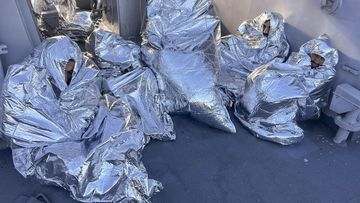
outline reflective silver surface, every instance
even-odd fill
[[[155,139],[164,140],[175,140],[176,137],[172,120],[168,113],[165,111],[164,104],[164,95],[160,93],[156,77],[150,68],[138,68],[121,76],[108,78],[105,82],[107,87],[116,97],[120,98],[127,97],[133,109],[140,117],[142,126],[142,130],[145,134],[150,136]]]
[[[14,144],[24,146],[33,146],[40,142],[57,142],[69,139],[81,139],[81,135],[87,128],[91,120],[95,115],[98,108],[98,104],[100,96],[98,72],[95,65],[83,56],[78,46],[67,37],[55,37],[47,40],[38,47],[30,57],[29,57],[21,64],[11,66],[4,81],[4,108],[5,113],[3,125],[6,135],[9,136]],[[65,66],[71,58],[75,61],[75,66],[73,72],[73,77],[69,86],[65,81]]]
[[[262,65],[272,62],[283,62],[289,51],[289,45],[287,41],[284,29],[284,19],[280,14],[272,12],[265,12],[254,19],[245,21],[239,26],[237,35],[227,36],[222,39],[221,50],[221,68],[219,80],[219,86],[221,90],[223,90],[225,100],[227,100],[230,105],[235,102],[236,98],[242,95],[247,76],[256,68]],[[263,24],[269,20],[270,24],[270,28],[268,36],[263,35]]]
[[[244,94],[240,101],[236,106],[236,115],[244,126],[248,128],[256,137],[286,145],[296,143],[301,141],[304,135],[302,129],[297,125],[297,121],[309,119],[315,119],[319,117],[321,112],[321,107],[325,106],[328,99],[331,83],[336,75],[335,67],[338,61],[338,52],[329,46],[326,36],[322,36],[304,44],[298,53],[293,53],[287,64],[276,63],[264,65],[256,69],[248,76]],[[315,69],[311,69],[311,60],[309,56],[313,52],[325,58],[325,63],[321,66]]]
[[[99,71],[92,61],[83,56],[78,46],[67,37],[57,37],[47,39],[21,64],[11,66],[5,79],[3,97],[4,118],[2,128],[6,138],[10,141],[13,152],[13,159],[16,169],[25,177],[34,177],[46,184],[56,185],[69,190],[75,199],[84,202],[109,202],[132,201],[147,202],[153,194],[163,188],[159,182],[149,179],[141,160],[141,151],[148,142],[150,138],[141,131],[141,121],[137,113],[133,111],[131,103],[125,95],[119,95],[120,100],[108,95],[101,96]],[[72,79],[68,86],[66,82],[66,66],[71,58],[75,61]]]
[[[140,55],[141,51],[140,47],[136,44],[130,41],[125,40],[120,36],[114,33],[107,31],[103,29],[96,29],[90,36],[87,40],[86,48],[88,52],[90,52],[95,61],[99,66],[101,70],[103,77],[107,78],[111,76],[118,76],[123,74],[130,69],[141,68],[142,66],[140,59]]]
[[[146,28],[143,34],[143,51],[147,64],[159,73],[160,87],[168,99],[166,109],[172,112],[184,112],[189,113],[195,118],[213,127],[234,133],[236,131],[222,100],[216,89],[217,74],[219,67],[219,52],[220,34],[219,19],[213,13],[212,4],[212,0],[171,0],[167,1],[155,0],[150,0],[147,9],[148,20]]]
[[[34,12],[37,14],[39,27],[45,37],[49,37],[59,35],[67,35],[72,39],[76,41],[82,41],[89,35],[93,28],[93,22],[91,18],[91,12],[87,11],[76,11],[76,0],[31,0]]]
[[[71,16],[68,20],[62,21],[60,21],[60,26],[58,31],[60,35],[66,35],[70,37],[72,39],[76,41],[84,41],[89,35],[93,29],[94,27],[93,22],[91,18],[91,12],[89,11],[77,11],[74,16]]]
[[[309,92],[309,97],[312,99],[308,99],[306,103],[299,103],[300,110],[299,115],[299,119],[302,120],[317,118],[320,116],[321,111],[321,107],[327,106],[328,102],[328,98],[330,91],[331,85],[330,81],[334,79],[336,72],[335,68],[338,63],[339,59],[338,51],[334,48],[329,45],[329,39],[326,35],[322,35],[317,38],[306,43],[301,47],[298,53],[292,53],[286,63],[291,64],[307,67],[305,72],[306,80],[306,87]],[[311,59],[309,55],[312,53],[319,55],[325,59],[323,66],[315,69],[308,68],[311,66]]]
[[[117,34],[100,29],[96,29],[91,35],[87,41],[87,47],[99,65],[104,79],[104,88],[118,98],[127,97],[134,111],[140,116],[143,132],[153,138],[161,140],[174,140],[176,137],[172,120],[168,113],[164,107],[166,98],[160,91],[157,78],[156,73],[149,68],[143,67],[140,58],[140,47],[133,42],[125,40]]]
[[[42,12],[52,10],[55,6],[58,11],[59,11],[59,15],[64,18],[69,19],[70,17],[75,15],[76,3],[76,1],[74,0],[31,0],[31,5],[32,3],[33,10],[36,14],[41,15]]]

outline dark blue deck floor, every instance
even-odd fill
[[[151,178],[161,181],[165,190],[153,197],[152,202],[278,202],[360,202],[360,144],[355,142],[348,143],[347,147],[334,145],[331,140],[335,133],[319,121],[313,121],[302,124],[307,134],[304,140],[301,144],[286,147],[260,140],[252,136],[236,121],[238,131],[237,135],[230,135],[208,127],[184,116],[175,116],[174,120],[178,139],[174,142],[161,143],[153,141],[145,148],[143,161]],[[38,185],[37,181],[24,179],[15,170],[12,163],[10,150],[2,150],[0,154],[0,202],[12,202],[20,195],[32,195],[40,192],[45,194],[53,203],[75,202],[69,197],[69,193],[59,188]]]

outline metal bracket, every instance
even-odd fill
[[[320,0],[321,5],[321,9],[325,10],[327,13],[332,15],[335,14],[338,9],[342,6],[343,0]]]
[[[7,46],[2,44],[0,44],[0,55],[7,54],[8,53]]]
[[[352,74],[356,76],[360,75],[359,74],[359,70],[357,70],[353,68],[346,65],[343,65],[342,68],[343,70]]]

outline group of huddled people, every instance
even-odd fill
[[[338,59],[338,52],[328,44],[328,38],[324,35],[305,43],[299,51],[288,56],[290,47],[286,39],[284,20],[279,13],[266,12],[252,20],[245,21],[240,26],[236,35],[220,38],[220,21],[214,14],[211,0],[175,0],[169,1],[153,0],[148,2],[147,13],[148,19],[141,46],[126,40],[102,27],[94,30],[86,41],[86,55],[82,52],[78,45],[67,36],[58,36],[45,39],[33,53],[20,64],[10,66],[4,82],[2,97],[3,103],[3,113],[2,132],[12,149],[15,168],[25,177],[34,177],[45,183],[59,186],[69,190],[75,199],[87,202],[149,201],[151,196],[162,189],[161,183],[148,178],[145,168],[141,162],[141,152],[150,139],[174,140],[176,136],[170,114],[186,114],[212,127],[232,133],[236,130],[225,105],[235,108],[236,118],[257,137],[286,145],[300,142],[304,135],[297,122],[318,117],[326,104]]]
[[[297,122],[312,119],[320,118],[321,109],[327,105],[330,89],[336,73],[335,67],[339,61],[338,51],[330,46],[328,37],[324,35],[303,44],[298,52],[294,52],[288,57],[290,47],[285,34],[283,17],[279,14],[272,12],[266,12],[252,20],[246,21],[239,26],[239,35],[224,37],[221,47],[221,67],[218,84],[224,99],[229,106],[234,106],[236,116],[244,126],[250,130],[257,137],[285,145],[297,143],[301,141],[304,136],[303,130],[299,127]]]

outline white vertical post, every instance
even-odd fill
[[[4,69],[1,62],[1,57],[0,59],[0,94],[2,91],[2,86],[4,78]],[[4,45],[0,44],[0,56],[9,52],[7,52],[7,47]]]

